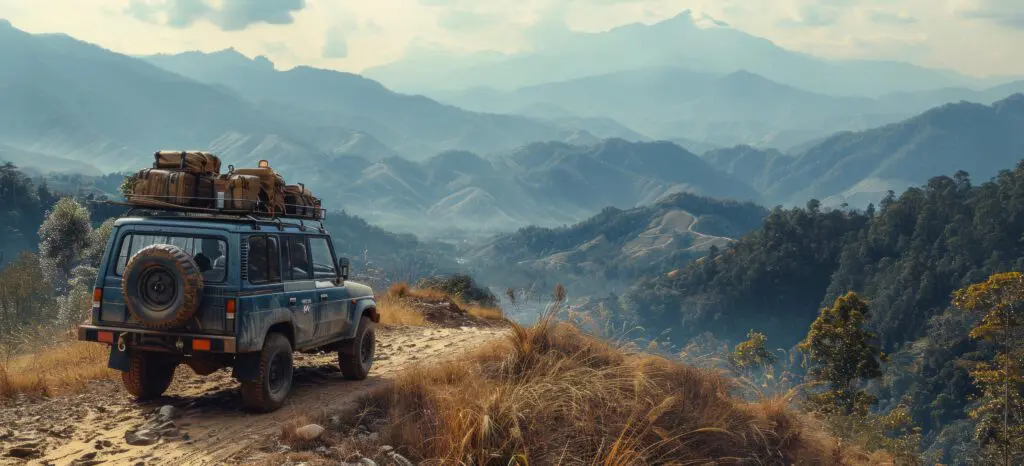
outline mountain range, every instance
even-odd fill
[[[303,67],[281,72],[263,58],[250,59],[231,51],[141,59],[122,55],[62,34],[27,34],[2,20],[0,30],[0,142],[17,150],[86,163],[101,171],[133,169],[149,161],[153,151],[168,148],[217,149],[229,163],[243,163],[270,155],[281,166],[308,169],[326,166],[337,156],[356,155],[374,160],[396,155],[424,159],[448,149],[476,150],[485,153],[512,149],[534,141],[562,140],[593,144],[601,139],[564,122],[558,124],[525,117],[475,113],[444,105],[425,97],[395,94],[374,81],[349,74]]]
[[[801,205],[811,198],[822,200],[827,205],[848,204],[861,207],[884,198],[887,191],[902,192],[906,187],[922,184],[937,174],[966,170],[976,179],[985,180],[997,175],[1000,169],[1013,165],[1024,156],[1024,94],[1017,93],[990,105],[965,102],[942,105],[903,121],[860,132],[841,132],[789,154],[745,146],[709,151],[702,156],[711,166],[730,174],[758,190],[766,203]]]
[[[506,90],[632,70],[678,66],[709,73],[724,74],[746,70],[774,81],[813,92],[846,96],[878,96],[893,92],[927,91],[951,87],[986,87],[1005,82],[1007,78],[977,78],[946,70],[929,69],[900,62],[860,60],[827,60],[787,50],[763,38],[753,36],[714,19],[686,10],[674,17],[654,24],[633,23],[600,32],[564,32],[557,37],[534,45],[534,49],[514,54],[483,52],[472,55],[434,54],[427,56],[412,54],[406,59],[366,70],[364,74],[397,89],[418,92],[450,91],[484,87]]]
[[[434,93],[440,99],[469,110],[541,116],[536,109],[544,109],[563,118],[571,117],[584,118],[606,117],[646,137],[657,139],[683,138],[719,146],[743,144],[788,150],[803,143],[841,131],[863,130],[898,121],[944,103],[963,100],[989,104],[1014,92],[1024,92],[1024,81],[1017,81],[978,91],[964,88],[950,88],[928,91],[888,94],[877,98],[836,96],[807,91],[773,81],[745,70],[722,74],[703,72],[677,67],[659,67],[638,69],[520,88],[512,91],[501,91],[491,88],[476,88],[460,91]],[[623,134],[627,139],[642,140],[634,136]]]
[[[682,191],[726,199],[753,200],[759,197],[757,192],[726,174],[713,169],[699,157],[670,142],[635,143],[619,139],[610,139],[588,146],[555,142],[530,144],[510,152],[486,158],[466,151],[447,151],[420,163],[397,157],[376,161],[347,156],[343,162],[350,173],[334,180],[329,197],[347,206],[355,213],[389,228],[405,231],[448,230],[509,231],[528,224],[551,226],[575,223],[608,206],[630,208],[652,203],[670,194]]]

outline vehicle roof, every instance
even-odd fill
[[[213,229],[241,233],[250,233],[255,231],[303,234],[329,234],[319,221],[314,221],[289,218],[277,220],[265,219],[232,219],[193,217],[163,217],[125,216],[116,220],[114,226],[118,227],[130,225],[180,227],[192,227],[206,229]]]

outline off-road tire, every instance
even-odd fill
[[[173,379],[176,365],[160,360],[152,355],[144,352],[131,352],[129,356],[129,370],[122,373],[122,379],[125,389],[138,400],[149,400],[159,397],[167,390]]]
[[[128,262],[123,273],[122,284],[122,295],[129,313],[144,326],[150,329],[161,330],[181,326],[194,316],[199,308],[204,284],[202,274],[194,259],[179,247],[167,244],[156,244],[140,249]],[[169,293],[165,292],[166,288],[153,292],[159,299],[168,303],[161,307],[155,307],[152,300],[148,305],[142,290],[151,281],[159,286],[171,288]],[[156,277],[149,281],[147,277]]]
[[[293,350],[288,338],[279,333],[269,333],[266,338],[260,356],[259,372],[257,380],[249,382],[243,381],[241,385],[241,392],[243,403],[248,409],[259,412],[270,412],[276,410],[282,406],[292,386],[293,364]],[[276,364],[284,365],[276,368]],[[272,372],[278,370],[277,375]]]
[[[353,339],[343,345],[339,350],[339,365],[344,377],[350,380],[365,380],[372,367],[376,346],[375,331],[376,325],[369,316],[363,315],[360,320],[359,326]]]

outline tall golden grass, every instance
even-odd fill
[[[117,378],[119,374],[115,371],[107,368],[108,346],[95,343],[74,341],[65,336],[60,343],[40,348],[31,353],[0,359],[0,401],[22,395],[31,397],[54,396],[80,391],[86,387],[88,381]]]
[[[399,375],[393,385],[363,400],[364,417],[384,424],[378,443],[398,446],[409,459],[436,464],[576,464],[597,465],[682,464],[888,464],[888,459],[880,454],[872,456],[844,446],[808,418],[790,411],[786,400],[773,398],[750,404],[730,397],[732,382],[716,370],[700,369],[648,353],[630,354],[611,344],[585,334],[572,325],[557,321],[551,312],[529,329],[512,323],[510,336],[456,361],[412,369]]]

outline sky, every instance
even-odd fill
[[[906,61],[925,66],[952,69],[975,76],[1024,75],[1024,0],[483,0],[0,0],[0,19],[8,19],[15,27],[34,33],[59,32],[126,54],[175,53],[190,50],[216,51],[231,47],[249,56],[265,55],[283,70],[300,64],[356,72],[407,57],[492,50],[510,53],[535,49],[569,31],[597,32],[633,22],[651,23],[670,18],[688,9],[793,50],[828,58],[858,58]]]

